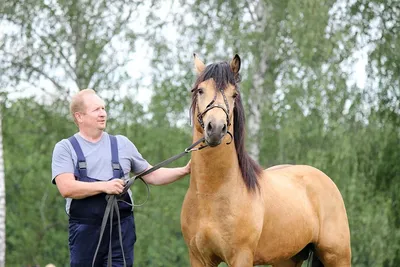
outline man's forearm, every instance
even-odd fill
[[[187,168],[183,167],[178,167],[176,168],[161,168],[145,176],[144,179],[147,183],[155,185],[163,185],[171,183],[182,178],[188,174]]]
[[[65,173],[61,174],[55,178],[57,186],[62,196],[65,198],[81,199],[101,193],[112,194],[119,194],[123,191],[125,183],[122,179],[114,179],[107,181],[85,182],[75,180],[75,178],[72,173]]]
[[[95,195],[104,192],[103,190],[104,186],[102,181],[96,182],[90,182],[74,181],[70,181],[67,186],[67,190],[62,194],[64,198],[80,199]]]

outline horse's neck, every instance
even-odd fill
[[[228,145],[223,141],[218,147],[209,147],[199,151],[192,153],[191,174],[191,181],[190,186],[198,193],[211,194],[219,192],[222,186],[235,180],[235,183],[241,175],[234,143],[233,141]]]

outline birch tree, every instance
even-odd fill
[[[6,246],[6,229],[5,225],[6,213],[6,204],[5,183],[5,178],[3,154],[3,150],[2,127],[2,114],[0,110],[0,267],[4,267],[5,266]]]
[[[141,30],[130,28],[140,15],[142,2],[133,0],[125,1],[95,1],[73,0],[69,1],[6,1],[0,7],[0,16],[1,22],[4,27],[0,53],[0,70],[3,82],[7,84],[13,91],[18,90],[22,93],[26,93],[28,89],[39,95],[52,96],[51,99],[67,99],[71,90],[93,88],[99,91],[109,90],[109,95],[119,91],[124,86],[128,88],[134,84],[126,69],[127,65],[132,59],[132,53],[135,49],[135,41]]]

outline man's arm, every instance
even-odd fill
[[[118,194],[122,193],[125,184],[123,180],[119,179],[114,179],[109,181],[89,182],[84,182],[75,180],[74,174],[70,173],[62,173],[55,178],[56,184],[61,195],[65,198],[80,199],[95,195],[100,193],[113,194]]]
[[[189,161],[186,166],[182,167],[172,168],[161,168],[143,177],[143,178],[148,184],[157,185],[162,185],[171,183],[182,178],[188,174],[190,173],[190,161]],[[153,166],[149,165],[147,169],[151,168]]]

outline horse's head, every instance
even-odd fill
[[[194,54],[195,68],[198,76],[192,91],[192,115],[198,119],[195,123],[195,127],[199,132],[203,132],[206,141],[209,146],[215,146],[219,145],[224,137],[227,133],[232,122],[233,112],[235,105],[235,100],[239,95],[237,88],[237,82],[239,81],[240,57],[236,54],[230,63],[224,62],[211,64],[206,67],[204,63]]]

